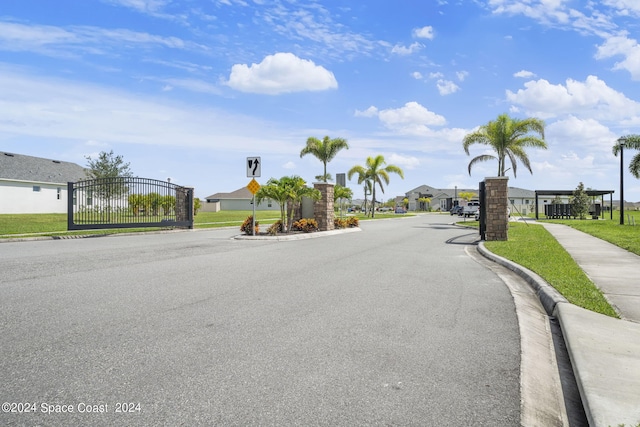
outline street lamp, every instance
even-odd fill
[[[620,148],[620,225],[624,225],[624,197],[623,176],[624,172],[623,159],[623,152],[624,146],[627,140],[625,136],[618,139],[618,143]]]

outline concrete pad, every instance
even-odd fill
[[[568,303],[558,303],[555,309],[565,340],[590,426],[605,427],[621,425],[636,426],[640,421],[640,324],[613,318],[589,311]]]

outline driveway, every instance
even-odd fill
[[[412,218],[361,223],[361,232],[294,241],[240,241],[231,239],[234,229],[0,244],[0,366],[1,400],[17,412],[0,413],[1,425],[302,425],[514,426],[520,424],[520,339],[513,300],[504,282],[465,253],[465,246],[476,238],[475,232],[447,225],[451,217],[426,215]]]

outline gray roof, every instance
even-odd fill
[[[48,183],[64,184],[81,180],[86,179],[85,168],[74,163],[5,152],[0,152],[0,179]]]
[[[216,193],[205,198],[206,200],[211,201],[234,199],[251,199],[253,196],[249,190],[245,186],[239,189],[229,193]]]
[[[471,192],[476,194],[480,193],[478,188],[472,189],[467,189],[461,188],[455,189],[438,189],[427,185],[423,185],[413,189],[406,193],[406,197],[414,197],[418,194],[432,195],[429,197],[438,198],[451,198],[458,194],[458,195],[462,192]],[[513,198],[535,198],[535,191],[514,187],[508,187],[508,197]]]

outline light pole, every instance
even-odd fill
[[[618,141],[620,148],[620,225],[624,225],[624,195],[623,176],[624,172],[623,157],[623,151],[626,140],[626,137],[620,137]]]

